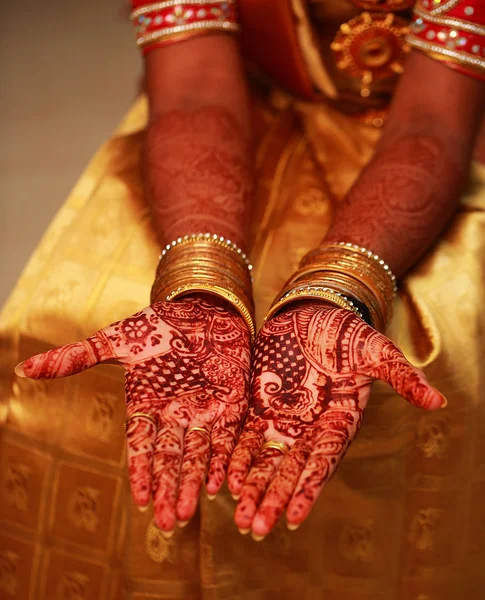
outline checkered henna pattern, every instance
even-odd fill
[[[253,360],[250,406],[249,414],[229,467],[228,482],[232,493],[239,500],[235,515],[235,522],[243,534],[251,530],[257,539],[268,534],[285,511],[289,527],[294,529],[306,518],[324,486],[330,479],[362,424],[364,410],[370,394],[372,382],[377,379],[385,380],[401,395],[416,406],[430,410],[442,408],[444,398],[426,381],[423,373],[413,367],[391,341],[368,325],[352,312],[343,309],[327,307],[319,303],[306,303],[290,309],[267,322],[258,335]]]
[[[153,498],[155,521],[164,532],[172,531],[177,520],[184,522],[193,516],[205,477],[208,494],[216,494],[223,482],[227,465],[248,406],[250,338],[246,324],[235,310],[218,299],[208,296],[191,296],[176,302],[159,302],[125,319],[99,331],[86,340],[31,357],[17,367],[17,374],[36,379],[46,379],[73,375],[102,362],[110,361],[125,366],[128,470],[134,501],[143,510]]]

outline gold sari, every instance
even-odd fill
[[[239,534],[232,520],[234,504],[226,489],[212,502],[203,495],[195,520],[166,541],[153,524],[151,512],[139,513],[131,501],[125,469],[123,375],[116,367],[103,366],[64,381],[40,382],[14,378],[13,367],[22,358],[80,338],[147,305],[158,251],[143,198],[140,165],[141,140],[147,117],[146,99],[140,97],[112,138],[98,152],[49,228],[17,284],[1,315],[1,435],[0,598],[26,600],[227,600],[456,600],[485,598],[485,404],[480,365],[484,350],[485,168],[475,163],[455,220],[428,254],[401,283],[389,335],[450,401],[445,410],[429,414],[414,409],[383,384],[375,384],[363,428],[308,520],[294,533],[281,524],[260,544]],[[258,179],[254,235],[255,291],[259,319],[303,254],[319,242],[329,225],[335,204],[344,195],[371,154],[379,132],[320,103],[297,102],[275,93],[269,99],[255,98]]]

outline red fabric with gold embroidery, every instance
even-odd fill
[[[133,0],[132,4],[133,10],[131,17],[136,30],[137,44],[145,54],[161,46],[171,43],[181,41],[190,37],[216,31],[234,32],[239,30],[235,0],[189,0],[177,2],[170,0],[163,0],[158,2]]]
[[[435,58],[444,61],[448,66],[468,75],[481,79],[485,79],[485,2],[481,0],[420,0],[414,10],[414,17],[411,34],[406,38],[410,45],[429,54]]]

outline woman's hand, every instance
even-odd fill
[[[244,534],[252,528],[253,536],[267,536],[285,509],[289,528],[294,529],[306,518],[324,486],[332,476],[360,427],[373,380],[380,379],[388,383],[401,395],[415,406],[429,410],[439,409],[445,402],[443,396],[428,384],[423,373],[412,366],[392,342],[348,310],[327,307],[319,303],[308,303],[293,308],[269,321],[258,334],[255,351],[249,416],[230,463],[228,481],[231,493],[240,499],[235,514],[236,525]],[[281,448],[262,445],[269,441],[281,442],[290,449],[287,453]]]
[[[186,522],[195,512],[201,487],[207,472],[206,489],[210,495],[216,494],[223,482],[227,466],[248,405],[250,338],[246,324],[236,311],[214,297],[192,296],[176,302],[160,302],[99,331],[84,341],[64,346],[30,358],[17,367],[17,374],[36,379],[49,379],[75,374],[103,362],[113,362],[126,368],[127,459],[133,499],[140,509],[147,507],[153,493],[155,522],[163,531],[170,532],[177,521]]]

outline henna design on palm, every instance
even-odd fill
[[[31,357],[19,365],[16,373],[35,379],[48,379],[73,375],[102,362],[114,362],[125,367],[128,470],[134,502],[143,510],[153,496],[155,522],[165,532],[171,531],[177,520],[184,522],[193,517],[204,478],[209,495],[217,493],[223,482],[227,465],[248,406],[250,339],[246,324],[235,310],[216,298],[201,296],[192,296],[173,303],[160,302],[97,332],[88,339]]]
[[[444,397],[427,383],[423,373],[411,365],[396,346],[386,337],[373,329],[351,312],[341,309],[324,307],[320,304],[308,303],[291,309],[270,320],[259,333],[256,343],[253,366],[249,415],[229,465],[228,481],[231,492],[239,500],[235,515],[236,524],[243,533],[252,529],[255,536],[266,536],[285,510],[289,528],[295,528],[306,518],[325,484],[329,481],[361,426],[373,379],[382,379],[415,406],[430,410],[442,408]],[[276,448],[262,447],[265,441],[284,442],[290,450],[285,454]]]

